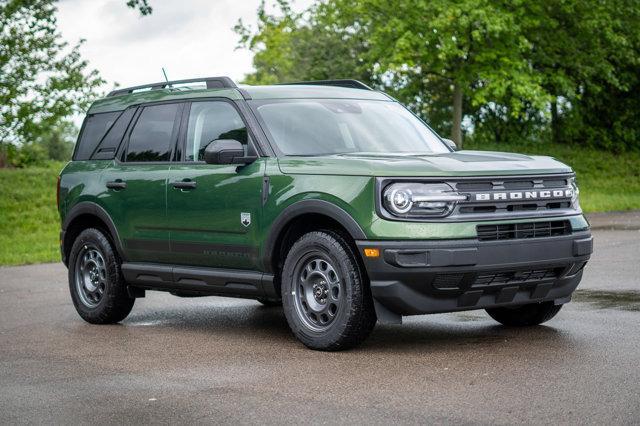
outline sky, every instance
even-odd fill
[[[110,90],[116,81],[123,87],[163,81],[162,66],[166,69],[169,79],[174,80],[209,76],[228,76],[237,81],[252,70],[252,53],[245,49],[236,49],[239,37],[231,30],[239,18],[256,28],[256,10],[261,0],[149,0],[154,10],[152,15],[143,17],[135,10],[128,8],[125,0],[60,0],[58,4],[58,25],[64,39],[72,45],[83,39],[87,40],[80,50],[83,58],[89,61],[90,68],[97,69],[109,85],[104,90]],[[296,0],[293,4],[294,10],[301,10],[311,4],[314,0]],[[273,1],[266,1],[269,6]]]

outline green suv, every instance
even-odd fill
[[[236,86],[227,76],[153,84],[114,91],[90,107],[72,159],[60,174],[58,205],[62,223],[61,254],[68,268],[71,297],[80,317],[93,324],[114,323],[123,320],[146,290],[161,290],[180,296],[214,295],[255,299],[267,305],[281,305],[292,332],[303,343],[313,349],[338,350],[354,346],[367,338],[376,323],[399,323],[405,315],[484,309],[498,322],[511,326],[537,325],[552,318],[572,296],[592,251],[592,238],[578,201],[578,189],[571,168],[551,158],[492,152],[459,151],[391,97],[354,80],[321,81],[269,86]]]

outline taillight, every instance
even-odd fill
[[[60,191],[61,177],[62,176],[58,175],[57,180],[57,185],[56,194],[57,206],[59,210],[60,208]]]

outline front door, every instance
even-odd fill
[[[143,106],[134,119],[134,126],[125,137],[122,150],[113,166],[104,171],[100,183],[106,187],[102,200],[118,229],[127,260],[135,262],[171,262],[170,247],[170,235],[167,222],[166,201],[167,182],[172,155],[178,139],[179,117],[184,104],[169,103]]]
[[[230,101],[193,101],[185,115],[181,161],[171,166],[167,188],[167,215],[171,237],[171,247],[175,264],[240,269],[256,269],[258,265],[258,251],[255,237],[261,218],[261,202],[262,184],[265,168],[264,158],[247,165],[217,165],[204,163],[204,149],[212,141],[218,139],[236,139],[245,145],[245,150],[252,150],[250,138],[245,124],[238,111]]]

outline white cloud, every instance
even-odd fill
[[[245,23],[255,24],[259,0],[150,0],[154,10],[151,16],[141,17],[137,11],[127,8],[124,0],[61,0],[58,4],[58,24],[63,36],[72,45],[80,39],[87,40],[81,49],[82,56],[109,82],[109,89],[115,81],[124,87],[163,80],[161,68],[165,67],[171,80],[197,77],[226,75],[237,81],[251,70],[252,53],[244,49],[236,50],[238,39],[232,28],[241,17]],[[295,9],[301,9],[311,4],[314,0],[299,0],[294,3]]]

